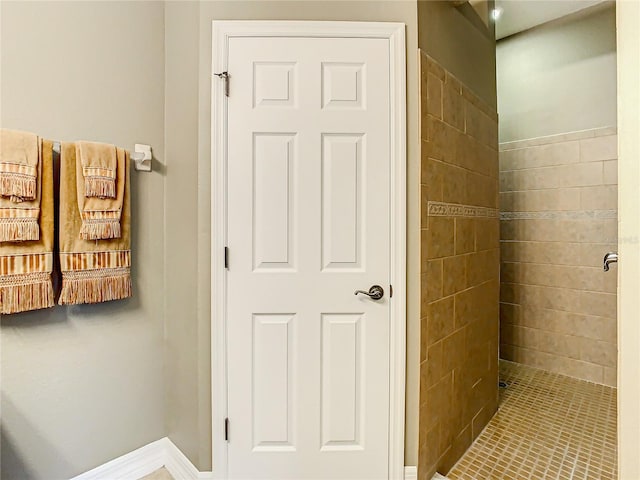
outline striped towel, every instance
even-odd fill
[[[54,192],[53,169],[53,142],[45,140],[42,143],[42,154],[38,178],[37,203],[39,215],[33,216],[39,234],[37,240],[0,243],[0,314],[9,314],[55,306],[51,275],[53,264],[54,236]],[[0,214],[5,210],[0,207]],[[27,201],[17,205],[23,206]]]
[[[62,276],[62,289],[59,305],[72,304],[95,303],[126,298],[132,296],[132,289],[130,272],[131,260],[130,233],[130,197],[129,174],[130,162],[128,154],[122,149],[117,148],[118,167],[116,176],[117,196],[115,200],[109,199],[87,198],[84,190],[85,184],[82,173],[82,165],[77,155],[76,144],[63,142],[61,146],[60,189],[60,226],[59,239]]]

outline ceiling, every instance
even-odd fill
[[[496,38],[500,39],[508,36],[531,28],[593,6],[605,2],[605,0],[495,0],[495,5],[496,9],[502,9],[502,13],[496,23]]]

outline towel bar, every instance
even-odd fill
[[[130,157],[134,162],[134,168],[138,171],[142,171],[151,172],[151,161],[152,157],[151,152],[151,147],[147,145],[137,144],[136,143],[134,152],[130,152]],[[59,141],[53,141],[53,151],[60,154],[61,145]]]

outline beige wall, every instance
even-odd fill
[[[37,479],[68,478],[164,436],[163,373],[163,180],[161,170],[150,174],[132,173],[133,265],[134,298],[92,306],[58,307],[49,310],[1,317],[1,477],[9,479]],[[1,26],[0,120],[3,127],[29,130],[48,138],[59,140],[85,139],[110,142],[131,150],[136,142],[153,145],[157,168],[164,157],[163,114],[164,105],[163,54],[164,6],[159,2],[9,2],[0,2]]]
[[[601,267],[604,253],[617,250],[617,138],[614,127],[502,144],[500,156],[502,233],[501,238],[501,357],[510,360],[598,383],[616,386],[617,333],[616,322],[616,268],[606,274]]]
[[[496,64],[495,29],[491,20],[487,27],[469,3],[456,8],[451,0],[418,0],[418,46],[464,84],[490,106],[496,108]],[[494,1],[490,0],[487,8],[492,9]]]
[[[420,438],[418,479],[429,480],[436,471],[446,474],[479,434],[496,411],[498,396],[499,255],[497,117],[495,110],[472,93],[466,86],[426,55],[421,54],[421,346],[420,357]]]
[[[210,155],[211,21],[235,19],[388,21],[405,23],[407,27],[407,70],[408,206],[408,290],[406,464],[415,465],[417,461],[418,428],[419,342],[419,192],[418,124],[417,13],[415,1],[254,1],[166,2],[167,118],[167,173],[167,200],[167,260],[175,265],[167,268],[167,285],[169,292],[174,284],[182,294],[167,299],[168,367],[167,385],[172,385],[167,406],[167,415],[170,437],[202,471],[211,466],[210,425],[206,412],[210,411],[210,280]],[[197,139],[193,134],[192,125],[197,125]],[[197,55],[198,63],[194,63],[193,55]],[[193,38],[197,31],[200,39]]]
[[[500,117],[500,141],[504,142],[616,125],[616,52],[615,3],[591,9],[587,15],[581,14],[535,28],[499,41],[497,45],[498,110]]]

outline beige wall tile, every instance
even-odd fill
[[[579,307],[573,312],[606,317],[612,314],[612,312],[616,312],[617,306],[617,299],[616,294],[611,293],[581,292],[580,296]]]
[[[602,267],[602,258],[608,247],[614,247],[606,244],[584,244],[565,242],[549,242],[539,241],[535,242],[529,241],[501,241],[501,260],[508,262],[516,262],[546,264]]]
[[[449,203],[468,204],[468,197],[467,172],[461,168],[453,165],[443,164],[443,186],[442,184],[443,201]]]
[[[513,345],[530,349],[539,349],[539,340],[538,336],[540,332],[540,330],[525,327],[521,326],[513,326]]]
[[[598,243],[611,243],[616,241],[617,235],[617,220],[587,219],[545,219],[525,219],[501,220],[501,240],[510,240],[544,242]]]
[[[422,228],[428,228],[428,204],[429,198],[428,193],[428,189],[427,185],[421,185],[420,188],[421,192],[420,193],[420,211],[421,219],[420,223]]]
[[[475,315],[476,307],[480,293],[479,287],[473,287],[458,293],[454,296],[455,302],[455,328],[457,329],[462,327],[471,322]]]
[[[442,347],[443,357],[442,366],[443,372],[449,372],[454,370],[454,369],[463,367],[464,357],[461,353],[465,350],[465,328],[460,328],[442,340]]]
[[[437,258],[454,255],[454,218],[438,217],[429,217],[429,235],[427,241],[427,250],[430,258]]]
[[[537,348],[541,351],[553,354],[558,356],[567,357],[575,359],[583,359],[581,355],[582,339],[571,335],[564,334],[542,330],[537,331]]]
[[[427,480],[436,468],[451,467],[472,441],[472,428],[480,429],[496,407],[497,391],[497,359],[499,339],[499,219],[431,217],[427,214],[422,216],[421,247],[421,360],[419,478]],[[497,114],[468,92],[459,81],[426,56],[421,55],[421,112],[421,161],[422,205],[432,201],[498,208],[498,194]],[[482,388],[472,389],[478,379],[483,379]],[[468,398],[474,398],[477,404],[472,405]]]
[[[548,167],[535,168],[523,170],[501,171],[501,181],[500,185],[501,191],[512,191],[542,189],[575,187],[599,185],[603,184],[603,167],[602,162],[591,162],[572,165],[563,165]]]
[[[522,212],[567,211],[581,209],[581,190],[578,188],[557,188],[557,189],[505,192],[500,192],[501,202],[501,211]]]
[[[617,135],[610,135],[580,140],[580,160],[583,162],[589,162],[601,160],[609,160],[617,158]]]
[[[615,367],[617,364],[617,346],[614,344],[586,338],[579,338],[580,354],[580,360],[608,367]]]
[[[442,201],[442,187],[445,176],[444,168],[442,162],[430,157],[425,156],[423,159],[421,169],[421,184],[428,187],[422,192],[427,194],[427,199],[433,201]]]
[[[442,120],[442,82],[439,78],[429,72],[426,76],[427,112],[437,118]],[[423,72],[423,79],[425,76]]]
[[[425,122],[423,118],[423,124],[426,129],[426,136],[427,142],[425,146],[428,156],[438,159],[451,164],[455,164],[458,153],[458,136],[462,134],[454,128],[432,116],[428,115]]]
[[[505,303],[501,302],[500,305],[500,326],[511,325],[520,325],[520,315],[521,311],[520,309],[520,305],[516,304]],[[507,343],[512,343],[510,342],[504,342]]]
[[[512,150],[502,151],[499,156],[500,162],[500,167],[501,171],[527,169],[538,167],[579,163],[580,157],[580,149],[578,141],[565,142]]]
[[[425,273],[421,275],[423,283],[421,289],[424,301],[429,303],[443,297],[443,259],[436,259],[427,261],[427,267]]]
[[[478,108],[478,107],[467,101],[465,103],[465,130],[467,134],[475,138],[480,142],[497,150],[497,123]]]
[[[603,161],[603,184],[613,185],[617,186],[618,182],[618,164],[617,160],[612,160],[608,161]]]
[[[533,285],[557,287],[598,292],[616,293],[615,275],[607,275],[603,272],[601,267],[588,267],[530,263],[520,263],[502,262],[501,275],[505,282]]]
[[[551,371],[597,383],[603,383],[604,377],[604,368],[603,366],[564,357],[556,357],[546,365],[546,369]]]
[[[443,89],[443,120],[450,125],[461,131],[464,130],[465,121],[464,116],[464,101],[459,87],[459,83],[453,82],[448,77]]]
[[[430,345],[442,339],[454,331],[454,297],[450,296],[429,304],[427,311],[427,337]]]
[[[489,249],[494,249],[499,247],[499,237],[500,231],[499,220],[496,218],[478,218],[474,220],[476,225],[475,232],[475,243],[477,251]]]
[[[474,218],[455,218],[455,254],[458,255],[475,251],[475,233],[476,223]]]
[[[428,347],[426,361],[421,364],[421,375],[425,376],[423,380],[426,388],[430,388],[438,382],[442,377],[445,370],[443,368],[443,347],[442,349],[443,342],[440,341]]]
[[[617,387],[617,368],[609,367],[605,367],[604,370],[604,384],[609,386],[616,387]]]
[[[496,248],[491,250],[485,250],[465,256],[467,263],[467,280],[469,285],[478,285],[494,278],[498,278],[499,274],[499,249]]]
[[[598,185],[600,186],[585,187],[579,188],[580,202],[580,209],[585,210],[617,210],[617,194],[618,192],[617,185]],[[606,164],[610,162],[605,162],[605,178],[607,174]]]
[[[443,295],[448,296],[463,290],[467,287],[467,263],[466,256],[454,256],[443,259]]]

